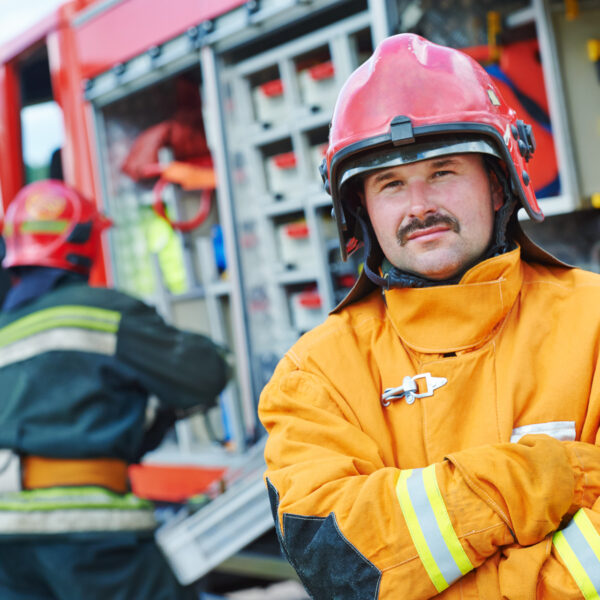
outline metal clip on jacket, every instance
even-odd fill
[[[434,391],[447,383],[447,379],[442,377],[434,377],[429,373],[426,373],[413,376],[405,376],[402,385],[394,388],[387,388],[382,395],[381,400],[383,406],[388,407],[392,401],[404,398],[409,405],[414,403],[417,398],[429,397],[433,395]],[[426,390],[422,393],[418,393],[418,388],[416,380],[425,378]]]

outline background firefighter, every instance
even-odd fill
[[[459,51],[439,46],[411,33],[384,39],[371,58],[352,74],[340,92],[333,117],[323,175],[333,200],[343,256],[359,237],[365,245],[366,259],[359,281],[326,322],[300,339],[281,361],[260,399],[259,414],[269,434],[266,450],[268,488],[282,547],[313,599],[523,598],[596,598],[600,592],[600,449],[596,446],[600,414],[600,390],[597,372],[600,312],[600,277],[559,263],[524,236],[515,214],[522,206],[535,222],[543,219],[526,167],[536,148],[531,130],[506,103],[491,79],[477,63]]]
[[[143,431],[149,395],[159,397],[163,414],[180,415],[192,409],[210,409],[225,384],[229,373],[224,351],[203,335],[183,332],[165,324],[153,308],[116,290],[90,287],[86,279],[100,248],[100,233],[111,223],[96,211],[95,204],[61,182],[50,180],[27,185],[9,206],[3,226],[7,249],[3,264],[15,279],[0,314],[0,387],[3,393],[0,414],[0,445],[3,463],[0,499],[0,596],[4,599],[167,599],[195,597],[192,592],[179,586],[153,540],[155,524],[152,504],[129,493],[126,467],[150,447]],[[155,446],[159,440],[154,427],[150,443]]]

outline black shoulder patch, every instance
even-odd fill
[[[268,480],[269,495],[275,518],[277,534],[287,558],[298,574],[302,582],[314,600],[374,600],[378,599],[381,572],[344,537],[338,527],[334,513],[330,513],[326,518],[287,514],[282,515],[285,537],[282,536],[277,519],[277,510],[279,502],[278,492]]]

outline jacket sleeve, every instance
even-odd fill
[[[142,303],[138,303],[132,310],[123,313],[120,324],[116,351],[118,359],[127,366],[142,387],[159,398],[163,405],[179,409],[187,409],[195,407],[209,408],[215,404],[218,395],[226,384],[229,374],[229,368],[225,358],[227,352],[204,335],[183,331],[166,324],[154,309]]]
[[[600,499],[596,499],[589,508],[591,495],[597,494],[597,488],[592,484],[587,487],[584,495],[577,501],[582,507],[577,510],[572,518],[568,515],[557,531],[552,533],[539,543],[526,547],[515,544],[502,549],[497,572],[483,574],[479,581],[479,587],[484,593],[487,588],[500,589],[501,596],[513,600],[528,600],[532,598],[538,598],[546,600],[590,600],[600,598]],[[581,442],[567,442],[566,444],[574,447],[578,455],[592,456],[595,446]],[[592,471],[589,475],[590,483],[597,479],[597,475]],[[587,459],[580,461],[584,467]]]
[[[503,598],[514,600],[528,600],[532,598],[538,598],[546,600],[590,600],[600,598],[600,500],[591,508],[581,508],[566,525],[540,542],[529,547],[511,546],[504,549],[498,568],[498,584],[492,587],[499,587]],[[480,583],[483,589],[492,582],[484,581]]]
[[[564,445],[546,436],[528,436],[518,444],[491,445],[452,454],[447,460],[421,468],[407,469],[385,466],[378,451],[378,442],[364,433],[349,407],[323,379],[299,370],[285,357],[262,394],[258,412],[269,435],[265,453],[267,464],[266,478],[278,534],[284,551],[314,600],[347,599],[423,599],[433,597],[473,570],[502,547],[514,543],[535,544],[557,529],[564,515],[573,507],[576,495],[581,495],[582,478],[577,475],[572,455]]]

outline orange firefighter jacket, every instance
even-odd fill
[[[315,600],[467,599],[598,598],[600,586],[600,468],[599,427],[600,415],[600,276],[579,270],[524,262],[518,249],[478,264],[466,273],[458,285],[416,289],[379,290],[329,316],[325,323],[303,336],[286,354],[260,397],[259,415],[268,432],[266,479],[282,549]]]

